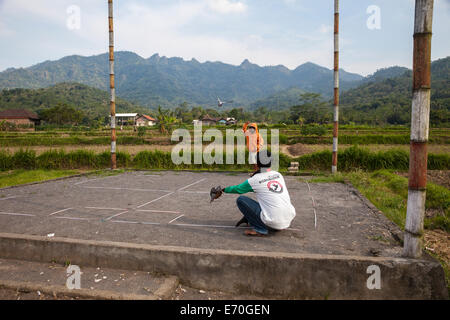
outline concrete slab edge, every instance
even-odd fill
[[[370,257],[242,251],[201,249],[116,242],[58,238],[47,238],[42,236],[0,233],[0,258],[48,262],[52,261],[63,263],[67,261],[80,266],[86,266],[146,271],[155,274],[171,275],[178,277],[181,283],[195,288],[241,294],[250,294],[274,297],[301,299],[449,299],[443,269],[439,263],[433,260],[423,260],[394,257]],[[374,267],[380,272],[380,289],[369,289],[368,283],[373,280],[370,272]]]
[[[162,299],[158,296],[153,294],[146,295],[126,294],[119,294],[116,292],[104,290],[76,289],[71,289],[61,286],[48,285],[36,283],[4,280],[0,280],[0,288],[31,292],[36,292],[38,291],[44,294],[50,295],[54,297],[59,297],[63,296],[75,298],[80,297],[80,298],[98,300],[155,300]]]

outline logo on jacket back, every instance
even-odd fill
[[[282,193],[283,191],[283,186],[277,181],[272,181],[268,182],[267,186],[269,190],[270,191],[276,193]]]

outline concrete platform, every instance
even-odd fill
[[[400,258],[401,248],[398,241],[400,230],[377,211],[352,187],[344,184],[313,184],[301,182],[295,177],[286,177],[286,181],[297,215],[289,229],[261,238],[249,238],[243,235],[244,228],[234,228],[241,215],[235,204],[236,195],[225,195],[213,203],[209,204],[209,191],[212,186],[238,184],[249,177],[244,174],[189,172],[127,172],[122,174],[104,177],[100,176],[79,177],[20,187],[0,190],[0,207],[1,257],[38,260],[53,259],[71,259],[87,265],[98,265],[136,270],[145,270],[177,275],[181,281],[200,288],[229,290],[289,297],[318,298],[362,297],[367,298],[442,298],[446,292],[442,269],[432,260],[413,261]],[[378,260],[384,273],[400,279],[390,281],[397,286],[392,287],[384,280],[386,290],[368,290],[363,279],[368,279],[367,266]],[[315,285],[307,281],[306,276],[324,283]],[[356,289],[351,278],[357,279],[360,289]],[[295,268],[290,269],[285,263],[290,259]],[[254,271],[255,286],[248,281],[252,276]],[[272,284],[265,280],[272,276],[276,277]],[[406,288],[418,290],[413,294],[407,292]],[[386,271],[401,265],[396,272]],[[246,280],[236,274],[240,269]],[[418,277],[426,282],[410,281]],[[333,279],[333,268],[339,276]],[[263,286],[257,281],[264,281],[268,286]],[[196,259],[207,255],[207,260]],[[301,291],[298,286],[309,288]],[[428,274],[416,273],[426,270]],[[167,261],[158,260],[164,256]]]
[[[155,300],[166,299],[171,298],[178,285],[178,279],[175,277],[164,277],[151,275],[149,272],[102,268],[98,267],[82,267],[80,274],[80,289],[70,289],[66,287],[67,275],[67,266],[53,262],[49,263],[22,261],[24,260],[12,260],[0,259],[0,288],[5,289],[13,289],[18,291],[38,293],[36,298],[46,294],[56,298],[63,296],[88,299]]]

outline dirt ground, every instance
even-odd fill
[[[448,264],[450,264],[450,235],[444,231],[440,230],[426,230],[424,237],[424,244],[426,249],[436,254]]]

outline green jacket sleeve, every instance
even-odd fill
[[[254,191],[248,181],[247,179],[246,181],[241,184],[233,186],[226,187],[224,190],[225,193],[233,193],[242,194],[250,192],[254,192]]]

